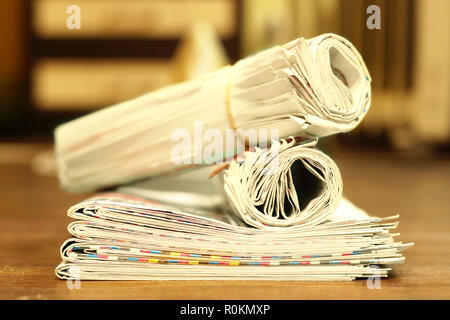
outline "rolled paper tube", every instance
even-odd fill
[[[242,151],[238,145],[265,143],[294,135],[310,139],[352,130],[360,123],[369,108],[371,95],[370,76],[360,55],[350,42],[338,35],[326,34],[310,39],[299,38],[284,45],[271,48],[239,61],[235,64],[194,80],[170,86],[128,101],[106,108],[59,126],[55,131],[55,150],[60,181],[63,188],[73,192],[87,192],[186,169],[194,166],[218,163],[226,159],[231,159]],[[224,146],[222,150],[216,150],[205,158],[204,153],[212,139]],[[230,130],[234,136],[232,143],[226,138]],[[253,131],[257,133],[256,139],[249,139],[248,135]]]
[[[319,150],[314,148],[315,142],[298,145],[293,138],[288,142],[282,139],[279,143],[274,143],[270,149],[263,150],[258,148],[254,151],[249,151],[244,154],[243,159],[233,161],[224,174],[224,186],[226,194],[234,212],[242,217],[246,223],[258,228],[318,225],[335,212],[341,200],[342,192],[342,181],[339,169],[333,160]]]

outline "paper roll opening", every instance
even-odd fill
[[[294,185],[297,195],[301,211],[310,203],[310,201],[320,196],[323,192],[325,187],[325,183],[321,180],[305,166],[304,161],[306,160],[296,160],[290,168]],[[285,203],[285,212],[291,212],[288,210],[286,210],[286,201]],[[323,173],[319,171],[316,172],[323,176]]]
[[[347,60],[343,54],[339,49],[335,47],[330,47],[329,52],[330,66],[334,75],[346,86],[351,90],[360,80],[359,71]]]
[[[318,197],[322,194],[326,184],[321,180],[304,164],[303,160],[299,159],[294,162],[290,168],[290,174],[297,197],[300,210],[304,210],[310,202],[312,200]],[[289,218],[296,213],[296,209],[292,204],[287,193],[284,195],[284,203],[283,208],[288,217]],[[256,209],[263,213],[264,213],[264,204],[256,206]],[[275,216],[275,211],[270,215]],[[274,211],[280,209],[274,208]],[[278,218],[283,219],[283,216]],[[317,172],[322,175],[322,173]]]

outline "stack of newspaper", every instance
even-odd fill
[[[343,186],[339,169],[332,159],[316,148],[317,138],[351,130],[363,119],[370,105],[370,77],[360,55],[348,41],[337,35],[327,34],[311,39],[298,39],[282,46],[269,49],[209,75],[163,89],[124,103],[91,114],[58,127],[55,133],[59,175],[62,187],[71,192],[87,192],[120,186],[115,191],[96,195],[70,208],[67,214],[76,220],[67,228],[74,237],[66,241],[61,248],[62,263],[55,269],[59,278],[123,280],[205,280],[209,279],[262,280],[349,280],[373,276],[386,277],[391,265],[405,261],[401,251],[412,245],[395,240],[398,216],[373,218],[341,196]],[[178,178],[184,175],[197,175],[195,179]]]
[[[329,219],[314,227],[259,229],[247,227],[233,215],[205,210],[186,212],[176,208],[153,201],[117,193],[98,195],[76,205],[69,209],[69,216],[78,220],[68,225],[69,232],[75,237],[66,241],[61,248],[63,262],[55,269],[58,276],[65,279],[72,278],[104,280],[251,280],[352,280],[356,278],[373,276],[386,277],[390,268],[385,266],[403,262],[402,250],[411,245],[394,241],[395,234],[389,232],[397,226],[397,216],[385,218],[370,217],[344,199],[339,208]]]

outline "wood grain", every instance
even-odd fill
[[[389,155],[363,153],[337,155],[336,160],[342,171],[345,195],[372,214],[384,217],[399,212],[401,216],[399,229],[403,243],[413,241],[417,244],[406,252],[406,261],[404,265],[395,266],[390,278],[382,281],[380,290],[368,290],[365,280],[347,283],[236,281],[179,282],[175,281],[131,281],[125,282],[103,281],[82,281],[80,289],[68,290],[66,281],[58,280],[54,274],[54,268],[60,262],[59,247],[68,236],[66,226],[71,220],[64,215],[68,207],[86,197],[86,195],[69,195],[60,190],[56,178],[35,176],[27,164],[0,164],[0,299],[440,299],[450,299],[450,218],[450,160],[416,161],[397,159]]]

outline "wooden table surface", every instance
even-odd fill
[[[344,181],[344,192],[347,197],[372,214],[384,216],[400,213],[400,239],[404,242],[416,242],[415,246],[405,252],[407,263],[395,266],[389,279],[382,279],[380,289],[368,289],[365,281],[323,283],[319,282],[210,281],[198,282],[156,281],[82,281],[80,289],[68,289],[66,281],[58,280],[54,273],[54,267],[60,262],[59,247],[69,235],[65,226],[71,221],[65,214],[68,207],[87,196],[83,195],[70,195],[61,191],[55,178],[35,175],[28,164],[2,163],[0,170],[0,299],[450,299],[450,160],[416,161],[397,159],[385,154],[374,154],[367,152],[337,156],[336,161],[340,167]]]

